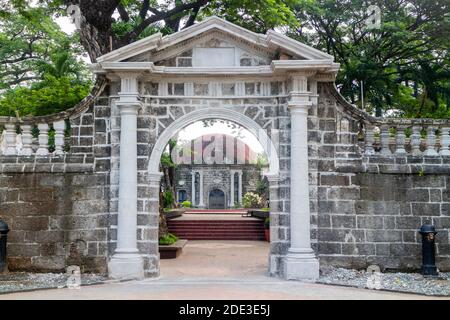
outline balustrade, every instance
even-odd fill
[[[400,156],[406,155],[419,156],[450,156],[450,121],[442,120],[430,121],[426,122],[419,119],[413,119],[409,120],[403,119],[401,121],[386,119],[379,123],[369,123],[365,125],[365,155],[374,155],[378,154],[387,156],[391,155]]]
[[[20,156],[30,156],[34,155],[38,156],[59,155],[64,154],[64,145],[65,143],[64,134],[66,127],[66,122],[63,120],[57,121],[50,124],[46,123],[39,123],[35,125],[28,123],[9,122],[4,119],[0,119],[0,131],[2,131],[0,138],[0,155],[9,156],[15,155]],[[49,144],[49,135],[54,135],[54,143]]]

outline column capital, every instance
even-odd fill
[[[281,180],[281,176],[278,174],[273,174],[269,173],[265,175],[265,176],[269,182],[270,183],[276,183],[280,181]]]
[[[117,100],[116,105],[120,111],[120,114],[123,115],[128,114],[135,115],[137,114],[139,109],[142,107],[142,103],[139,101],[118,101]]]
[[[307,102],[303,104],[291,102],[288,103],[288,108],[292,115],[293,114],[304,114],[308,115],[308,110],[312,103],[311,101],[307,101]]]

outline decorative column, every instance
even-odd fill
[[[230,178],[230,206],[231,208],[234,207],[235,202],[234,195],[234,178],[235,172],[236,171],[232,170],[229,172],[231,173]]]
[[[199,171],[200,178],[199,181],[199,207],[203,207],[205,206],[204,202],[203,191],[203,179],[204,175],[203,171]]]
[[[284,262],[284,270],[286,278],[299,280],[303,279],[314,280],[319,277],[319,262],[311,248],[310,231],[309,183],[308,170],[308,143],[307,130],[308,108],[312,103],[309,99],[309,93],[307,90],[307,76],[295,74],[292,79],[292,90],[289,103],[291,130],[291,154],[290,177],[290,247]]]
[[[238,171],[238,200],[239,204],[242,204],[242,195],[243,191],[242,184],[242,173],[243,175],[242,171]]]
[[[195,184],[195,179],[196,173],[197,172],[193,171],[191,173],[191,205],[194,206],[196,202],[195,201],[195,191],[196,193]]]
[[[144,277],[144,267],[143,260],[137,248],[137,114],[140,107],[139,96],[137,89],[138,80],[136,74],[118,74],[121,78],[121,91],[119,94],[120,99],[116,104],[120,110],[121,121],[120,144],[119,188],[118,211],[117,240],[117,246],[113,256],[108,264],[109,276],[116,279],[139,279]]]

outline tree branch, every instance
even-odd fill
[[[193,8],[193,11],[189,17],[183,29],[189,27],[193,25],[200,9],[201,7],[200,5]]]
[[[119,13],[122,20],[126,22],[130,21],[130,17],[123,5],[120,2],[117,7]]]
[[[143,21],[146,17],[148,9],[149,11],[150,5],[149,0],[144,0],[142,6],[141,11],[140,9],[139,15]]]
[[[203,6],[212,0],[198,0],[192,3],[188,3],[177,6],[171,10],[164,12],[160,12],[144,20],[133,30],[125,35],[124,39],[129,43],[137,38],[141,32],[151,24],[155,22],[163,20],[182,12],[188,10],[192,9],[198,6]]]

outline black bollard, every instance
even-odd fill
[[[6,270],[7,264],[6,256],[7,252],[6,250],[7,242],[7,234],[9,231],[8,225],[2,220],[0,218],[0,273],[1,273],[8,270]]]
[[[434,226],[430,224],[425,224],[418,230],[422,237],[422,267],[421,274],[427,276],[438,276],[437,268],[435,264],[435,236],[437,233]]]

